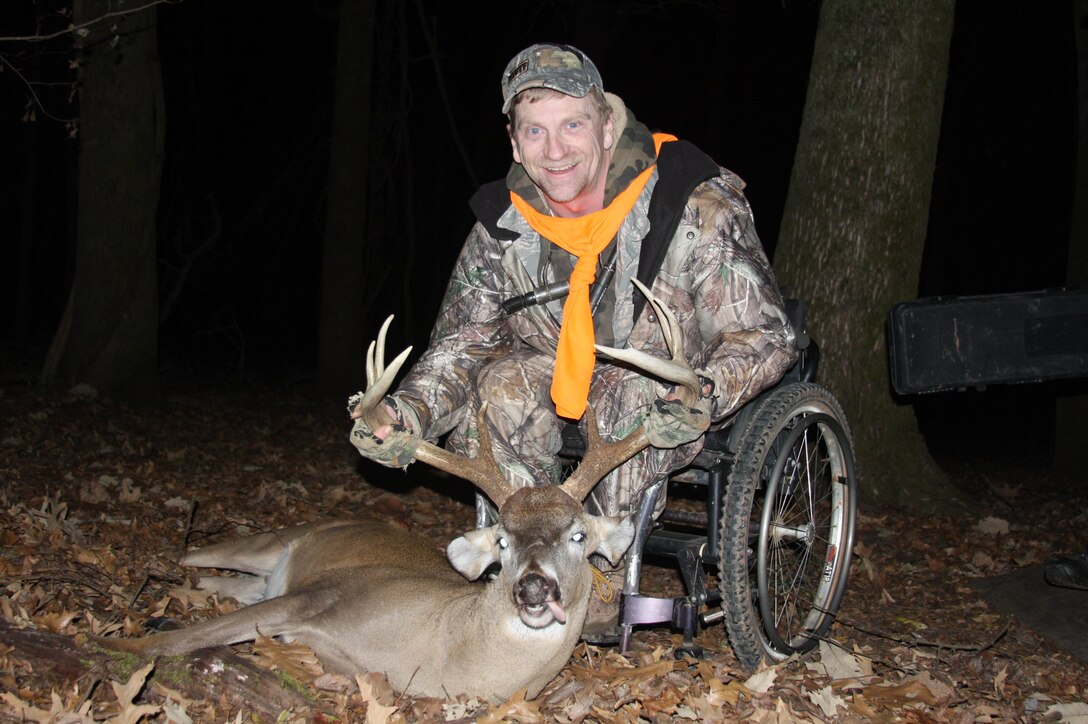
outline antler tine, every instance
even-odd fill
[[[644,284],[634,278],[635,284],[656,311],[663,335],[670,354],[670,359],[659,358],[638,350],[607,347],[594,345],[598,352],[614,359],[624,361],[641,370],[665,380],[682,386],[687,393],[686,402],[691,403],[700,398],[702,385],[698,376],[691,368],[684,353],[682,335],[678,321],[672,310],[654,296]]]
[[[373,385],[380,376],[384,367],[384,355],[387,333],[393,319],[394,315],[388,315],[380,328],[376,343],[373,339],[368,347],[367,356],[367,382],[368,388]]]
[[[458,455],[426,441],[421,441],[415,452],[415,459],[471,482],[500,508],[514,490],[503,474],[494,457],[490,433],[485,417],[488,406],[486,402],[481,405],[477,415],[477,425],[480,441],[478,457],[472,458]]]
[[[649,445],[643,425],[619,441],[610,443],[604,441],[600,434],[592,407],[586,406],[587,448],[582,460],[574,472],[561,486],[575,500],[582,501],[603,477]]]
[[[473,483],[499,507],[513,491],[494,458],[489,429],[485,421],[486,402],[479,411],[477,418],[480,440],[480,454],[475,458],[469,458],[452,453],[436,445],[420,439],[412,453],[414,459]],[[385,396],[412,349],[411,345],[399,354],[387,367],[384,360],[387,333],[393,319],[391,314],[382,324],[376,342],[372,340],[367,353],[367,387],[351,413],[351,419],[363,418],[375,428],[390,421],[373,414]]]
[[[377,342],[372,341],[368,347],[367,358],[367,387],[362,397],[351,414],[352,419],[360,418],[372,411],[384,397],[391,386],[397,374],[412,350],[412,346],[406,347],[386,368],[384,360],[384,351],[388,329],[393,319],[393,315],[389,315],[385,320],[379,332]]]

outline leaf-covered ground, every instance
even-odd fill
[[[96,398],[92,390],[48,391],[13,383],[0,389],[0,716],[15,721],[331,721],[769,721],[1073,721],[1088,716],[1088,668],[987,603],[973,583],[1083,546],[1088,513],[1082,480],[1074,496],[1038,472],[977,471],[957,476],[956,484],[977,502],[977,511],[954,517],[921,516],[862,505],[852,576],[832,638],[810,656],[751,674],[738,665],[719,626],[700,633],[707,656],[699,661],[673,658],[680,637],[667,630],[638,631],[632,653],[579,645],[562,674],[534,701],[424,700],[399,697],[374,673],[350,680],[327,674],[310,652],[264,640],[179,661],[140,662],[115,657],[85,644],[88,635],[136,635],[151,615],[185,622],[231,610],[233,602],[212,600],[193,588],[195,574],[174,562],[182,550],[224,538],[332,516],[366,515],[392,520],[430,536],[439,547],[472,524],[471,492],[464,483],[413,469],[408,474],[362,465],[347,442],[344,410],[314,403],[285,389],[225,394],[175,392],[162,409],[135,409]],[[647,570],[648,585],[664,591],[680,584],[670,570]],[[229,685],[222,663],[252,673]]]

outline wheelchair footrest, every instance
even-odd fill
[[[623,604],[622,623],[627,625],[663,623],[669,623],[676,628],[689,630],[695,625],[695,607],[687,597],[660,598],[638,594],[625,594]]]
[[[712,563],[717,560],[716,551],[707,549],[707,536],[660,528],[650,533],[645,544],[644,550],[646,555],[661,556],[675,558],[679,558],[682,551],[694,549],[695,553],[704,561]]]

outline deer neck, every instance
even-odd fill
[[[470,606],[465,619],[465,630],[473,632],[470,637],[463,637],[474,658],[488,671],[501,672],[499,680],[509,680],[511,671],[526,671],[525,679],[519,682],[514,690],[524,687],[529,688],[531,697],[557,675],[568,661],[581,633],[587,611],[592,575],[587,566],[568,593],[563,596],[567,619],[564,623],[554,622],[542,628],[530,628],[521,620],[511,595],[512,581],[502,577],[485,585],[478,598]]]

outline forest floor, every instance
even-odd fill
[[[175,562],[185,548],[325,517],[365,515],[393,521],[422,533],[441,546],[473,524],[472,495],[466,484],[410,468],[407,475],[362,464],[347,441],[346,413],[284,389],[225,394],[174,391],[163,409],[138,409],[99,399],[88,389],[48,391],[19,383],[0,388],[0,720],[69,722],[154,720],[179,722],[272,721],[763,721],[1019,722],[1088,720],[1088,666],[1047,642],[1025,624],[987,604],[978,583],[1084,545],[1088,486],[1080,480],[1077,495],[1037,471],[969,469],[953,479],[977,509],[951,518],[861,505],[853,569],[838,621],[815,652],[752,674],[739,665],[720,625],[702,631],[703,660],[673,658],[680,637],[666,629],[639,630],[629,654],[579,644],[563,672],[535,700],[419,699],[398,696],[377,673],[349,679],[327,673],[309,652],[267,640],[213,652],[254,674],[246,685],[209,673],[210,654],[134,663],[86,644],[88,635],[137,635],[149,617],[166,615],[183,623],[230,611],[234,605],[193,590],[196,575]],[[647,569],[647,585],[667,588],[679,582],[669,570]]]

